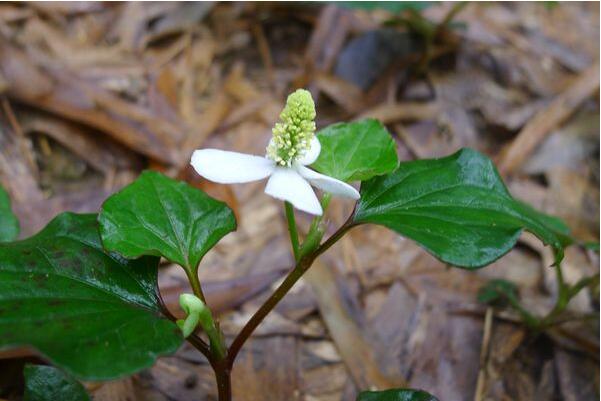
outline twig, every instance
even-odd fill
[[[258,47],[261,57],[262,61],[267,72],[267,77],[269,81],[271,88],[274,89],[275,83],[275,76],[273,66],[273,61],[270,50],[268,41],[265,34],[263,27],[260,22],[258,22],[253,24],[251,28],[257,42]]]
[[[536,114],[525,126],[509,146],[499,164],[499,170],[504,174],[510,174],[517,170],[525,161],[535,149],[540,142],[556,127],[566,120],[575,110],[577,106],[598,90],[600,81],[599,74],[599,60],[597,60],[574,81],[566,90],[556,97],[550,105]]]
[[[306,274],[305,279],[312,289],[315,297],[320,315],[353,381],[358,388],[372,388],[383,389],[400,386],[407,386],[406,380],[399,373],[391,374],[385,370],[374,351],[375,340],[369,336],[349,313],[343,294],[344,290],[340,287],[334,269],[319,260],[315,262],[315,267]]]
[[[2,96],[2,104],[3,110],[13,130],[17,136],[20,149],[22,153],[23,153],[31,171],[32,171],[35,177],[39,176],[38,168],[33,155],[30,149],[25,142],[26,140],[24,131],[19,123],[13,110],[8,99],[4,96]]]
[[[348,230],[354,226],[352,222],[352,213],[348,220],[330,237],[324,243],[311,253],[301,258],[282,283],[249,320],[236,337],[232,343],[228,351],[227,359],[229,368],[231,369],[238,353],[243,345],[258,326],[264,319],[275,307],[294,285],[311,266],[316,258],[327,250],[343,236]]]
[[[191,128],[179,120],[171,121],[158,117],[148,109],[120,97],[92,82],[78,77],[75,73],[64,68],[51,68],[32,58],[0,36],[0,72],[9,84],[6,93],[9,98],[97,129],[139,152],[162,162],[174,164],[181,162],[179,147]]]
[[[356,119],[373,118],[380,120],[383,124],[387,124],[403,120],[426,120],[434,117],[440,112],[438,103],[430,102],[426,103],[422,102],[401,102],[403,103],[383,104],[379,105],[360,114]]]
[[[483,398],[486,385],[486,369],[488,361],[489,348],[492,329],[493,316],[494,312],[492,307],[488,307],[485,315],[483,339],[481,345],[479,365],[479,370],[475,393],[474,397],[474,401],[481,401]]]

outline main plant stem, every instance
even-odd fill
[[[343,236],[353,225],[351,217],[338,230],[321,245],[310,253],[300,258],[281,284],[274,292],[261,306],[249,320],[236,337],[223,358],[213,353],[207,354],[207,346],[199,337],[194,334],[187,339],[207,357],[215,373],[217,385],[219,401],[231,401],[232,397],[231,390],[231,371],[235,360],[241,348],[259,325],[311,266],[316,258],[327,250]]]
[[[224,359],[213,366],[215,373],[217,385],[218,393],[218,401],[231,401],[232,397],[231,388],[231,368],[227,366],[227,361],[228,360]]]

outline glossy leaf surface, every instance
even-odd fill
[[[356,122],[333,124],[316,133],[321,145],[321,151],[318,159],[311,167],[324,174],[346,182],[363,181],[373,177],[391,172],[398,166],[398,159],[395,142],[386,129],[377,119],[367,119]]]
[[[89,401],[90,398],[82,384],[64,372],[52,366],[26,365],[24,370],[25,384],[24,401]]]
[[[18,236],[19,232],[19,223],[16,217],[12,212],[10,199],[7,192],[0,185],[0,242],[7,241],[12,241]]]
[[[175,324],[161,316],[158,300],[156,294],[158,257],[146,257],[131,261],[126,260],[117,255],[105,253],[101,246],[95,214],[80,215],[64,213],[52,220],[41,232],[25,240],[9,243],[0,243],[0,348],[15,346],[32,346],[53,363],[79,378],[94,380],[119,377],[152,365],[158,356],[175,352],[184,339]]]
[[[415,241],[435,256],[443,261],[460,267],[475,268],[489,264],[509,251],[515,244],[522,231],[526,229],[554,248],[557,262],[563,257],[563,246],[571,241],[568,228],[558,219],[542,214],[531,207],[512,198],[491,161],[480,153],[470,149],[464,149],[446,158],[414,161],[401,163],[398,169],[388,175],[374,178],[362,184],[361,197],[354,218],[355,223],[371,223],[383,225]]]
[[[438,399],[425,391],[408,389],[389,389],[391,390],[379,391],[365,391],[360,393],[356,401],[438,401]]]
[[[147,171],[131,184],[105,201],[99,219],[101,235],[105,248],[111,251],[115,251],[128,258],[135,258],[144,255],[162,256],[171,261],[192,270],[196,269],[202,257],[226,234],[236,229],[236,222],[232,211],[225,204],[210,197],[203,192],[184,183],[169,178],[157,172]]]

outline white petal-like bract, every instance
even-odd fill
[[[348,184],[328,176],[321,174],[301,165],[297,164],[295,167],[299,174],[310,182],[314,186],[335,196],[344,197],[356,200],[360,198],[360,194],[355,188]]]
[[[259,180],[267,177],[273,173],[275,169],[275,163],[271,160],[262,157],[240,153],[215,149],[202,149],[194,151],[191,160],[191,164],[198,174],[211,181],[225,184],[240,183],[244,183]]]
[[[265,193],[276,198],[290,202],[294,207],[298,209],[314,215],[322,215],[322,209],[320,203],[308,182],[293,169],[289,168],[278,167],[271,176],[265,188]]]
[[[321,150],[321,146],[319,141],[317,137],[313,136],[311,140],[310,147],[303,156],[298,158],[297,162],[303,165],[309,165],[315,162],[319,156]]]

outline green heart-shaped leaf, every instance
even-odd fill
[[[543,214],[511,197],[492,162],[480,153],[470,149],[464,149],[446,158],[414,161],[401,163],[397,170],[385,176],[377,177],[362,184],[361,197],[353,222],[380,224],[414,240],[428,251],[443,261],[460,267],[475,268],[489,264],[509,251],[515,244],[523,229],[530,231],[555,250],[557,263],[563,258],[563,247],[571,242],[568,228],[558,219]]]
[[[236,229],[236,222],[232,211],[225,204],[210,197],[203,192],[184,183],[176,181],[156,172],[145,171],[137,180],[109,198],[104,202],[99,218],[101,236],[105,248],[111,251],[115,251],[128,258],[134,258],[144,255],[161,256],[192,271],[196,270],[201,259],[223,236]]]
[[[19,232],[19,223],[16,217],[13,213],[11,207],[10,199],[7,192],[0,185],[0,242],[7,241],[12,241],[18,236]]]
[[[180,331],[174,323],[162,317],[156,292],[158,257],[146,257],[131,261],[105,253],[101,245],[95,214],[81,215],[64,213],[52,220],[41,232],[25,240],[9,243],[0,243],[0,348],[15,346],[32,346],[56,365],[80,378],[94,380],[110,379],[129,374],[152,365],[158,356],[175,352],[183,340]]]
[[[397,167],[399,162],[396,150],[396,144],[386,129],[377,119],[366,119],[361,121],[349,123],[340,123],[331,125],[316,133],[321,145],[321,151],[317,161],[310,166],[317,171],[337,179],[348,182],[366,180],[378,175],[389,173]]]
[[[89,401],[90,398],[82,384],[66,373],[54,367],[50,366],[26,365],[24,370],[25,384],[24,401]]]
[[[425,391],[408,389],[389,389],[391,390],[379,391],[365,391],[360,393],[357,398],[357,401],[438,401],[438,399]]]

